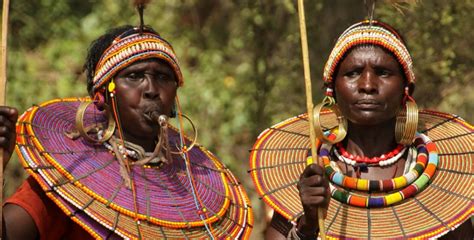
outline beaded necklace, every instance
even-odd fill
[[[346,151],[343,147],[341,143],[337,143],[336,148],[332,148],[334,153],[339,160],[353,166],[358,166],[362,165],[367,166],[387,166],[397,162],[400,158],[405,152],[407,148],[402,145],[398,145],[395,149],[387,153],[383,154],[379,157],[373,157],[371,158],[358,156],[354,156]]]
[[[323,144],[319,152],[319,157],[323,160],[326,173],[331,182],[331,196],[340,202],[355,206],[368,208],[375,207],[382,207],[391,205],[399,202],[414,195],[426,187],[436,170],[438,162],[438,157],[436,145],[424,134],[418,133],[414,142],[418,152],[416,166],[408,173],[397,178],[381,180],[371,180],[349,177],[339,172],[335,171],[331,164],[330,155],[331,145]],[[338,188],[333,185],[338,185],[344,188],[362,191],[387,191],[401,189],[401,190],[381,196],[364,196],[347,191],[347,190]]]
[[[118,147],[119,153],[126,157],[131,157],[131,158],[136,160],[140,159],[140,154],[136,151],[129,149],[120,144],[118,144]],[[107,142],[104,142],[103,144],[109,151],[113,152],[113,146]]]

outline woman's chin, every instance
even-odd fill
[[[361,111],[348,117],[348,121],[352,122],[354,124],[365,126],[372,126],[380,124],[385,123],[390,120],[394,117],[384,112],[370,111]]]

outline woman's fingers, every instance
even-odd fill
[[[304,178],[309,177],[315,175],[323,175],[323,170],[319,165],[315,164],[309,164],[304,170],[301,177]]]
[[[306,214],[311,218],[316,218],[316,210],[318,207],[327,205],[329,197],[329,184],[327,180],[323,175],[324,169],[316,164],[312,164],[307,166],[301,175],[300,179],[297,185],[299,192],[301,201]]]
[[[3,167],[5,167],[9,160],[11,156],[15,144],[15,140],[16,130],[15,125],[18,118],[18,113],[17,109],[10,107],[4,106],[0,106],[0,146],[3,150]]]

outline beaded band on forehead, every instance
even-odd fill
[[[401,65],[408,82],[413,84],[415,81],[415,77],[413,69],[411,56],[401,38],[395,31],[388,26],[382,23],[376,21],[372,21],[372,25],[368,25],[368,21],[364,21],[350,27],[341,34],[336,43],[329,57],[324,69],[323,80],[331,87],[336,68],[344,56],[349,50],[358,45],[374,45],[379,46],[393,53],[397,60]],[[333,89],[329,89],[326,93],[326,95],[331,95]]]
[[[105,51],[97,65],[93,81],[93,92],[96,92],[103,86],[118,72],[123,69],[140,60],[154,58],[162,59],[168,63],[173,69],[176,75],[179,87],[183,85],[183,78],[177,58],[171,45],[154,33],[145,32],[141,34],[137,33],[122,38],[120,37],[115,40],[109,48]]]

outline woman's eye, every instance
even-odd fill
[[[357,71],[350,71],[345,74],[346,77],[352,77],[350,78],[355,77],[356,77],[360,75],[361,74]]]
[[[380,69],[376,71],[377,75],[383,77],[387,77],[391,75],[391,72],[388,70],[384,69]]]
[[[156,73],[155,78],[156,76],[156,79],[162,82],[169,82],[173,80],[171,76],[170,78],[170,75],[165,73]]]
[[[127,78],[133,81],[136,81],[141,79],[144,78],[144,74],[138,73],[131,73],[127,75]]]

